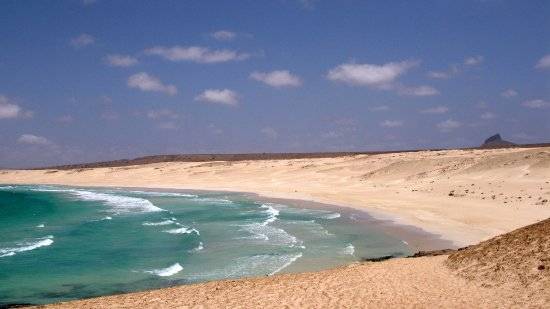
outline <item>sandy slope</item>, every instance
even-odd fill
[[[444,264],[446,256],[428,257],[430,258],[397,259],[379,263],[354,264],[336,269],[312,273],[278,275],[273,277],[213,282],[137,293],[98,298],[55,305],[56,308],[138,308],[142,307],[171,308],[193,307],[224,308],[352,308],[429,307],[437,305],[441,308],[456,307],[466,308],[508,306],[515,301],[494,289],[483,288],[453,274]]]
[[[373,155],[361,155],[331,158],[225,162],[175,162],[123,167],[70,170],[0,171],[0,183],[38,183],[82,185],[225,190],[255,192],[267,196],[311,200],[364,209],[378,216],[388,216],[400,222],[414,225],[454,241],[459,246],[471,244],[534,222],[550,217],[550,147],[525,149],[467,150],[434,151]]]

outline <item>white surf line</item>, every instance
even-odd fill
[[[22,252],[29,251],[42,247],[49,246],[54,243],[52,234],[48,236],[44,237],[35,242],[31,242],[19,243],[20,247],[6,248],[1,248],[0,251],[0,257],[4,257],[16,255],[18,253]]]
[[[271,273],[268,275],[270,276],[274,275],[289,266],[302,256],[303,255],[301,252],[291,258],[290,259],[289,261],[282,266]]]
[[[166,277],[174,275],[180,272],[184,268],[178,263],[176,263],[166,268],[150,270],[151,271],[144,271],[147,273],[153,274],[162,277]]]

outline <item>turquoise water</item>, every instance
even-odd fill
[[[369,257],[410,254],[409,249],[404,242],[356,221],[351,214],[335,209],[306,209],[280,204],[257,201],[240,194],[216,193],[189,193],[79,188],[55,186],[14,186],[0,185],[0,304],[27,303],[39,304],[219,279],[271,275],[278,273],[325,269]]]

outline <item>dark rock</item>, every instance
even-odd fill
[[[374,258],[364,258],[360,261],[367,262],[379,262],[387,260],[396,257],[392,255],[385,255],[387,256],[383,256]]]
[[[487,138],[481,146],[481,148],[492,148],[509,147],[516,146],[516,144],[502,139],[500,135],[501,134],[496,134],[492,136],[488,138]]]
[[[408,257],[417,258],[415,257],[433,256],[444,255],[452,253],[458,250],[450,249],[440,249],[442,250],[424,251],[420,251]]]

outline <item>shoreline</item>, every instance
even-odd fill
[[[356,220],[361,224],[366,224],[389,235],[399,238],[412,250],[412,254],[422,251],[433,251],[445,249],[456,249],[461,248],[452,239],[445,239],[442,235],[431,233],[418,226],[403,223],[398,221],[390,215],[373,215],[369,209],[320,202],[313,200],[275,197],[267,196],[258,193],[252,192],[221,190],[190,189],[184,188],[146,187],[104,186],[106,185],[96,186],[92,185],[88,186],[75,186],[63,184],[8,184],[0,183],[0,185],[33,185],[56,186],[72,188],[93,189],[105,189],[136,190],[154,192],[165,192],[197,194],[204,193],[222,193],[231,194],[251,199],[258,202],[278,203],[297,208],[310,209],[325,209],[337,211],[348,215],[357,215]]]
[[[299,203],[314,203],[365,212],[375,220],[387,223],[393,227],[407,225],[451,241],[455,247],[464,247],[485,241],[500,244],[501,237],[493,238],[550,217],[550,147],[526,149],[459,150],[375,155],[361,155],[337,158],[232,162],[173,162],[136,166],[76,170],[0,171],[0,184],[40,184],[67,185],[80,187],[167,190],[237,193],[273,202],[281,198]],[[520,295],[535,295],[536,289],[504,282],[502,286],[492,286],[493,280],[469,279],[447,265],[447,255],[413,258],[397,258],[379,262],[358,262],[335,268],[313,272],[278,274],[273,276],[216,281],[134,293],[102,297],[52,305],[61,308],[133,307],[146,306],[165,307],[198,306],[225,307],[229,306],[272,307],[276,305],[294,307],[352,307],[357,304],[368,304],[374,307],[400,306],[487,307],[505,307],[522,305]],[[536,246],[520,248],[512,253],[522,261],[532,257],[530,253]],[[500,256],[504,249],[494,250],[488,258]],[[475,248],[457,252],[461,254],[475,254]],[[530,271],[540,271],[530,265],[524,266]]]
[[[0,183],[27,184],[48,184],[90,187],[144,187],[169,190],[177,189],[253,193],[269,198],[281,198],[293,200],[305,200],[363,210],[376,219],[392,221],[397,224],[413,226],[452,242],[457,248],[470,245],[550,217],[550,184],[547,176],[550,171],[550,147],[475,150],[454,150],[372,155],[357,155],[333,158],[222,162],[170,162],[120,167],[69,170],[0,170]]]

